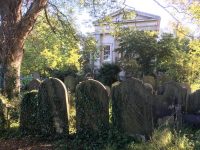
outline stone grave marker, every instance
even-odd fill
[[[67,112],[69,111],[68,106],[68,99],[66,87],[62,81],[56,78],[50,78],[43,81],[39,89],[38,96],[38,120],[40,128],[40,130],[42,134],[55,135],[64,135],[68,134],[69,131],[68,118],[69,113]]]
[[[76,110],[77,133],[88,132],[93,132],[98,133],[103,132],[108,129],[109,125],[109,100],[107,91],[103,84],[98,81],[91,79],[90,79],[80,83],[77,87],[75,96]]]

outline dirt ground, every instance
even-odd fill
[[[53,144],[49,141],[39,141],[35,139],[25,138],[23,139],[3,139],[1,140],[0,138],[0,150],[52,150],[56,148],[53,148]]]

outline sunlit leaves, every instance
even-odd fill
[[[45,75],[48,68],[53,69],[62,69],[67,65],[72,64],[78,67],[79,65],[78,58],[79,60],[79,41],[72,23],[67,22],[66,20],[61,20],[64,22],[60,22],[60,21],[55,18],[57,17],[52,16],[49,18],[51,22],[55,28],[55,33],[52,31],[48,24],[43,16],[41,16],[38,20],[32,33],[26,42],[25,47],[26,52],[25,55],[22,67],[22,70],[23,74],[29,74],[33,72],[38,72]]]
[[[128,29],[127,29],[122,32],[119,39],[119,47],[117,50],[120,54],[121,52],[122,59],[126,60],[126,62],[129,60],[135,59],[137,62],[141,67],[141,71],[145,74],[152,73],[152,72],[154,68],[156,56],[158,51],[157,46],[156,34],[151,32],[144,31],[140,31]]]
[[[194,17],[194,18],[198,20],[198,25],[200,22],[200,2],[198,1],[194,1],[190,6],[188,9],[189,9],[189,13],[190,11]]]

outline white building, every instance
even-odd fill
[[[160,26],[160,22],[161,18],[158,16],[134,10],[127,9],[119,10],[109,15],[113,24],[120,24],[121,28],[133,27],[139,30],[157,31],[159,32]],[[94,34],[98,44],[98,46],[100,49],[100,55],[99,57],[94,64],[96,68],[100,68],[100,66],[104,63],[115,63],[120,57],[118,53],[114,51],[118,46],[118,41],[110,34],[112,33],[114,28],[108,23],[99,23],[99,21],[95,21],[97,22],[94,22],[95,29],[95,33]],[[129,17],[124,17],[127,13],[131,14],[135,14],[133,15],[129,15]]]

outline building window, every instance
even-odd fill
[[[111,46],[109,45],[104,45],[103,48],[103,59],[106,60],[110,59],[111,57]]]

